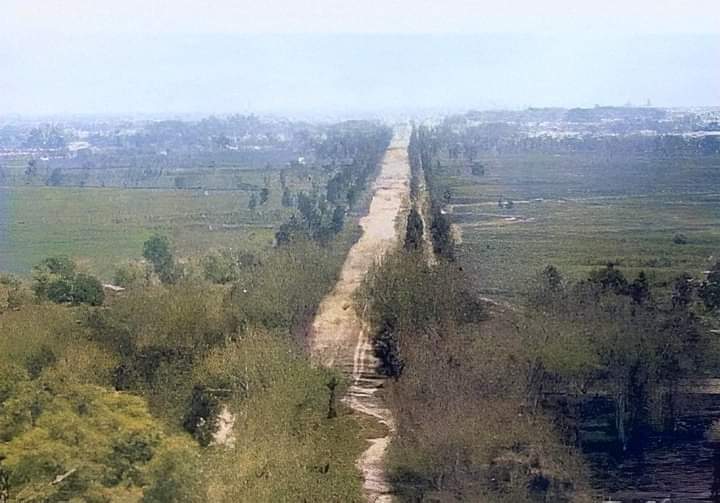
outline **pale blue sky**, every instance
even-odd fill
[[[720,105],[720,1],[606,0],[602,2],[425,0],[305,1],[194,1],[4,0],[0,20],[0,114],[97,113],[201,113],[266,112],[321,115],[327,113],[356,114],[364,111],[481,108],[638,103],[647,99],[664,106]]]

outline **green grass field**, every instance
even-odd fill
[[[579,279],[610,261],[617,263],[630,276],[644,269],[653,283],[661,284],[686,271],[698,278],[720,255],[720,166],[718,158],[668,159],[603,159],[591,154],[556,156],[533,155],[484,158],[488,170],[483,178],[463,175],[451,168],[441,168],[437,180],[452,192],[451,207],[453,222],[460,227],[462,238],[458,253],[463,266],[473,277],[481,290],[503,296],[513,296],[523,291],[530,280],[546,265],[553,264],[569,277]],[[498,208],[498,198],[514,200],[513,208]],[[674,236],[682,233],[687,239],[687,244],[675,244]]]
[[[12,190],[9,196],[9,219],[6,240],[1,251],[7,270],[18,273],[28,273],[31,267],[45,257],[60,254],[69,255],[90,271],[108,280],[111,276],[115,265],[129,258],[141,257],[143,242],[155,232],[168,235],[176,248],[177,255],[182,256],[204,253],[215,247],[228,247],[253,251],[271,245],[275,226],[286,218],[291,210],[280,207],[278,190],[272,191],[270,201],[253,211],[248,210],[249,193],[240,191],[203,191],[124,189],[19,187]]]

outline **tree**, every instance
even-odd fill
[[[563,286],[563,279],[561,274],[556,267],[552,265],[548,265],[543,272],[543,276],[548,289],[556,292],[560,290]]]
[[[63,178],[62,168],[57,167],[53,169],[47,181],[47,185],[52,186],[58,186],[62,184]]]
[[[101,305],[104,300],[104,292],[101,283],[95,277],[85,274],[76,272],[76,267],[73,261],[67,257],[61,256],[47,258],[33,268],[33,290],[37,297],[58,303],[89,304],[95,306]]]
[[[176,268],[173,256],[170,250],[170,244],[167,237],[155,234],[143,244],[143,257],[151,263],[155,272],[163,283],[174,283],[177,278]]]
[[[672,305],[674,309],[683,309],[690,305],[693,295],[693,287],[691,282],[692,278],[687,274],[685,273],[676,278],[673,284],[671,298]]]
[[[26,177],[30,177],[34,176],[37,172],[37,163],[36,159],[30,159],[27,164],[26,169],[25,167],[24,173]]]
[[[260,192],[259,203],[260,205],[264,205],[268,200],[270,192],[268,188],[267,187],[263,187]]]
[[[637,278],[628,286],[628,292],[635,303],[642,304],[649,300],[650,294],[650,290],[647,278],[644,271],[640,271]]]
[[[417,210],[413,207],[409,213],[407,221],[404,245],[405,250],[410,251],[422,250],[423,238],[423,222],[421,217]]]
[[[275,235],[276,244],[280,246],[291,242],[295,238],[297,234],[302,232],[302,227],[296,216],[293,214],[287,222],[281,224]]]
[[[471,174],[474,176],[481,176],[485,175],[485,168],[483,164],[477,161],[472,163],[471,168]]]
[[[291,207],[293,202],[292,198],[292,194],[286,187],[283,191],[281,199],[281,203],[283,207]]]
[[[627,280],[621,271],[615,268],[615,263],[609,262],[605,268],[599,269],[591,272],[589,279],[592,283],[598,284],[605,290],[611,290],[616,293],[625,293],[627,288]]]
[[[452,236],[452,231],[450,222],[447,216],[443,214],[441,210],[438,206],[433,206],[431,213],[430,234],[432,239],[434,251],[436,255],[450,260],[454,260],[454,240]]]
[[[71,302],[77,304],[83,303],[94,306],[98,306],[103,304],[105,296],[101,282],[96,278],[87,274],[79,273],[75,277],[72,283],[71,292]]]
[[[140,286],[146,284],[150,278],[150,274],[151,272],[148,265],[142,261],[136,260],[138,261],[128,261],[125,263],[118,266],[113,277],[113,283],[118,286],[126,288],[134,286]]]
[[[64,277],[69,277],[75,273],[76,265],[68,256],[56,256],[44,259],[41,263],[34,267],[35,270],[44,270],[51,274],[55,274]]]
[[[241,264],[240,257],[228,250],[223,251],[207,255],[202,260],[203,273],[207,280],[217,284],[224,284],[236,281],[239,277]]]
[[[713,265],[707,277],[701,286],[699,291],[699,295],[705,306],[708,310],[717,310],[720,306],[720,260]]]
[[[337,234],[341,232],[343,228],[344,224],[345,212],[345,208],[341,206],[336,206],[333,211],[332,220],[332,228],[334,233]]]
[[[688,243],[689,241],[687,237],[684,234],[680,233],[676,233],[673,237],[673,243],[676,244],[683,245]]]

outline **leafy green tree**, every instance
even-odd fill
[[[35,159],[30,159],[28,162],[26,167],[24,171],[24,175],[27,177],[31,177],[36,175],[37,173],[37,160]]]
[[[345,215],[346,211],[344,207],[340,206],[336,206],[333,211],[332,218],[332,229],[334,234],[339,234],[342,230],[344,225]]]
[[[703,330],[697,316],[692,312],[693,286],[689,276],[683,275],[674,282],[671,294],[664,299],[655,298],[646,276],[642,272],[629,284],[619,269],[611,265],[591,274],[592,280],[561,288],[561,295],[547,295],[547,289],[537,291],[544,301],[534,309],[548,319],[542,323],[533,323],[534,327],[555,325],[545,331],[545,336],[525,346],[535,346],[540,356],[537,366],[539,381],[566,382],[578,376],[609,393],[615,406],[615,428],[618,442],[625,449],[643,428],[673,430],[677,411],[677,387],[683,379],[698,378],[716,356],[708,332]],[[534,393],[539,394],[541,387],[536,387]]]
[[[690,305],[693,299],[694,289],[692,283],[692,277],[687,274],[683,274],[676,278],[672,286],[671,301],[674,309],[685,309]]]
[[[452,228],[448,217],[444,214],[438,206],[434,206],[431,211],[430,233],[433,245],[433,249],[436,255],[451,261],[454,260],[454,240],[452,236]]]
[[[105,297],[102,285],[98,279],[92,276],[82,273],[78,273],[73,279],[71,291],[71,302],[77,304],[81,303],[96,306],[102,305]]]
[[[202,260],[202,266],[205,279],[217,284],[225,284],[235,281],[239,278],[240,270],[243,263],[238,255],[228,250],[212,253],[205,256]],[[250,258],[250,262],[245,265],[250,265],[254,259]]]
[[[66,257],[50,257],[33,268],[33,290],[39,298],[50,300],[57,303],[88,304],[95,306],[101,305],[104,300],[104,293],[101,282],[94,277],[87,274],[75,272],[76,267],[73,261]]]
[[[177,279],[177,272],[175,262],[170,248],[170,244],[167,237],[156,234],[143,243],[143,257],[151,263],[155,272],[163,283],[174,283]]]
[[[275,241],[278,246],[285,245],[293,241],[295,238],[304,233],[304,230],[302,226],[295,215],[293,214],[288,221],[280,225],[278,230],[275,234]]]

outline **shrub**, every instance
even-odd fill
[[[114,284],[121,287],[128,288],[144,285],[148,283],[150,272],[146,263],[142,261],[129,261],[117,267],[113,279]]]
[[[48,258],[33,268],[33,276],[34,280],[33,289],[38,297],[57,303],[88,304],[94,306],[100,306],[104,300],[104,293],[102,285],[96,278],[87,274],[75,272],[75,264],[66,257]]]
[[[674,244],[683,245],[688,243],[689,241],[687,237],[684,234],[678,233],[673,236],[673,242]]]

